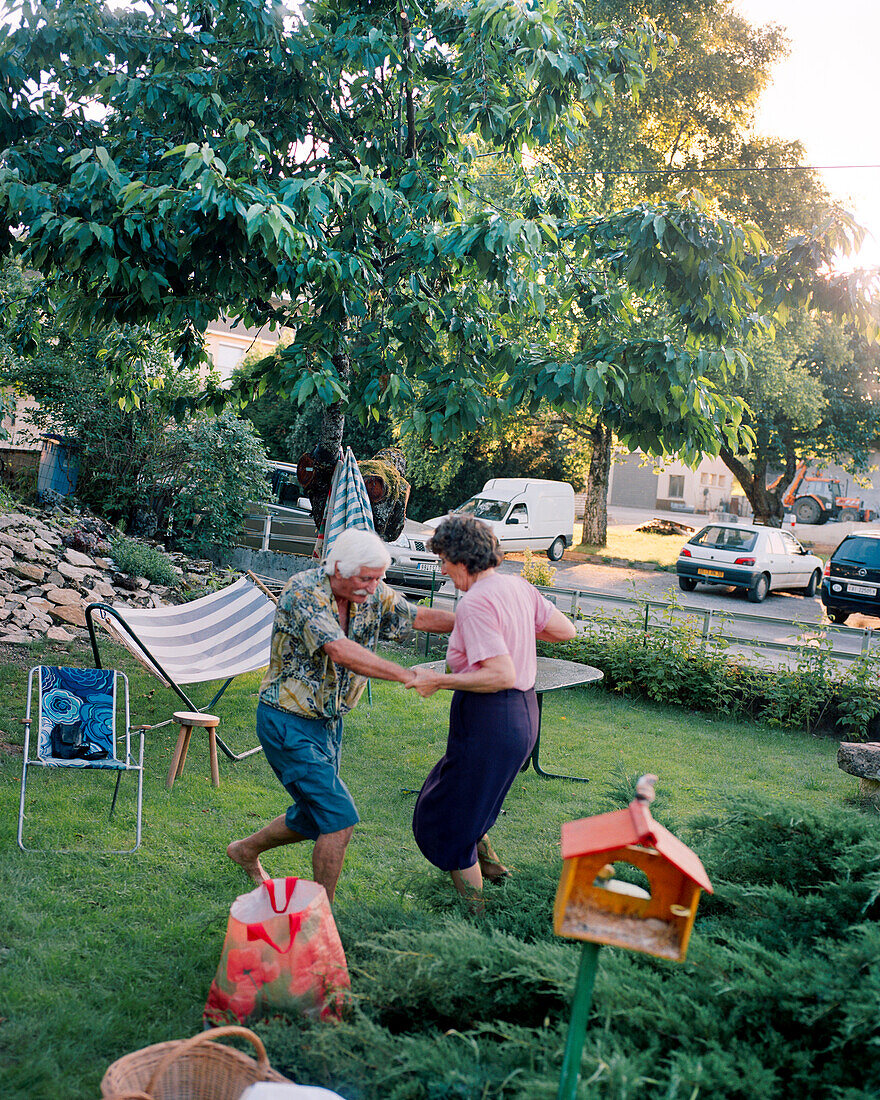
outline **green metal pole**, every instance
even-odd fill
[[[572,1012],[564,1055],[557,1100],[575,1100],[583,1048],[591,1006],[593,989],[598,963],[599,944],[584,941],[576,982],[572,1005]]]

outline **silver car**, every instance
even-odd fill
[[[712,523],[693,536],[681,550],[676,567],[680,588],[687,593],[693,591],[698,583],[726,586],[745,590],[750,602],[761,603],[771,590],[797,589],[805,596],[814,597],[821,582],[823,563],[820,559],[806,550],[790,532],[775,528],[751,525]]]

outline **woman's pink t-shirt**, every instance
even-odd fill
[[[486,659],[507,654],[511,656],[516,672],[515,689],[528,690],[534,686],[536,675],[535,635],[545,628],[555,608],[535,587],[519,576],[493,573],[479,579],[461,598],[456,607],[455,625],[448,642],[447,663],[453,673],[473,671]]]

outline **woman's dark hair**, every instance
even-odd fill
[[[477,574],[501,564],[503,557],[498,541],[492,530],[484,523],[472,517],[462,516],[447,516],[438,526],[428,545],[429,549],[454,564],[464,564],[469,574]]]

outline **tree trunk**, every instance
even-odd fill
[[[338,402],[325,408],[317,442],[316,459],[334,464],[342,448],[345,418],[342,404]],[[333,355],[332,360],[340,379],[345,383],[351,375],[351,362],[347,352],[339,352]]]
[[[311,504],[313,518],[319,532],[323,532],[324,516],[330,491],[334,469],[341,454],[345,420],[342,403],[338,402],[325,408],[316,445],[312,451],[313,473],[309,484],[304,486],[306,494]],[[332,358],[340,379],[344,381],[350,376],[351,364],[348,353],[338,352]]]
[[[607,543],[607,502],[608,484],[611,465],[611,450],[612,432],[599,420],[589,433],[592,443],[592,451],[587,481],[586,497],[581,542],[586,544],[604,547]]]
[[[787,453],[785,472],[768,487],[766,483],[767,463],[765,459],[756,459],[752,471],[731,452],[722,446],[720,456],[727,467],[736,477],[752,507],[755,521],[771,527],[781,527],[784,514],[783,496],[794,478],[797,467],[797,460],[792,452]]]

